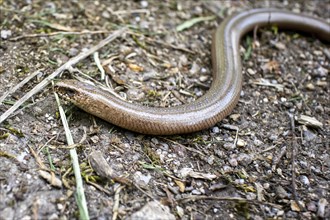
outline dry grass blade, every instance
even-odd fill
[[[125,27],[116,31],[105,39],[101,41],[96,45],[91,48],[85,52],[83,52],[72,58],[67,62],[58,68],[57,70],[47,77],[36,86],[30,91],[27,93],[21,98],[10,108],[4,113],[0,116],[0,124],[5,120],[15,111],[26,101],[34,95],[36,94],[48,85],[51,81],[53,79],[65,70],[69,69],[72,66],[76,64],[83,59],[84,59],[106,45],[107,44],[123,34],[126,30],[126,28]]]
[[[83,185],[77,153],[75,148],[69,150],[72,162],[76,183],[76,201],[79,208],[79,215],[80,219],[88,220],[89,218],[88,210]],[[74,143],[67,120],[66,119],[65,113],[60,103],[60,101],[58,96],[55,92],[55,96],[58,107],[62,122],[65,132],[68,146],[69,145],[73,145]]]
[[[37,75],[43,71],[43,69],[39,69],[28,76],[15,86],[13,87],[8,91],[4,93],[5,94],[0,97],[0,105],[9,94],[13,93],[18,89],[24,85]]]

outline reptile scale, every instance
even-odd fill
[[[127,102],[96,87],[74,80],[64,80],[60,81],[56,84],[55,88],[63,98],[70,101],[80,108],[113,124],[139,133],[159,135],[164,135],[189,133],[205,129],[214,125],[225,117],[230,114],[237,103],[240,95],[242,83],[242,69],[239,48],[240,39],[248,32],[252,30],[255,26],[261,27],[269,25],[276,25],[280,28],[311,33],[323,40],[330,42],[330,25],[324,20],[306,15],[275,9],[252,9],[234,15],[224,20],[216,30],[213,36],[212,47],[213,81],[210,88],[205,95],[193,102],[179,106],[164,108],[144,106]]]

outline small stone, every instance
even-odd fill
[[[231,166],[236,167],[238,164],[237,160],[234,158],[230,158],[229,161],[228,161]]]
[[[245,182],[245,180],[244,179],[235,179],[234,183],[235,181],[235,184],[243,185]]]
[[[315,70],[314,73],[316,76],[322,77],[326,77],[328,75],[329,71],[329,70],[321,66]]]
[[[324,218],[325,216],[325,208],[328,204],[328,201],[326,199],[322,198],[321,198],[318,203],[318,209],[317,214],[319,217]]]
[[[306,129],[303,130],[304,139],[307,141],[311,141],[315,139],[316,137],[317,139],[317,134],[316,134],[310,130],[306,128]]]
[[[315,112],[318,113],[323,113],[324,111],[324,110],[323,106],[319,105],[315,107]]]
[[[279,198],[284,199],[284,198],[288,198],[289,196],[285,189],[281,186],[277,186],[275,189],[276,193],[279,197]]]
[[[141,1],[140,4],[142,8],[147,8],[148,6],[148,1]]]
[[[1,30],[0,35],[2,39],[5,39],[9,38],[12,34],[11,30]]]
[[[77,55],[79,51],[77,48],[70,48],[68,52],[69,52],[69,56],[72,57]]]
[[[235,145],[234,144],[230,142],[225,142],[227,143],[224,143],[223,147],[227,150],[231,150],[235,149]]]
[[[244,153],[240,153],[238,157],[237,156],[237,161],[244,166],[246,166],[252,163],[252,156],[251,156],[248,154]]]
[[[232,172],[233,169],[229,166],[225,165],[226,166],[222,166],[224,167],[222,168],[224,173],[228,173]]]
[[[318,50],[314,50],[313,53],[314,55],[318,56],[322,56],[323,55],[322,51]]]
[[[254,140],[254,145],[256,146],[260,146],[264,143],[263,142],[257,139]]]
[[[202,194],[201,191],[197,190],[198,189],[194,189],[190,192],[194,195],[201,195]]]
[[[304,185],[309,186],[310,184],[310,182],[307,176],[303,175],[301,175],[300,178],[301,181]]]
[[[238,121],[238,120],[241,115],[239,114],[232,114],[229,116],[231,120],[232,119],[234,121]]]
[[[255,200],[257,196],[255,193],[249,192],[248,191],[246,198],[246,199],[251,200]]]
[[[33,110],[35,114],[35,115],[39,116],[42,115],[42,109],[40,107],[36,106],[33,108]]]
[[[190,68],[189,72],[194,75],[198,73],[200,70],[200,66],[195,62],[193,62],[191,69]]]
[[[153,138],[152,137],[151,142],[157,145],[159,144],[159,142],[157,138]]]
[[[152,178],[150,174],[146,175],[143,175],[140,171],[136,171],[138,172],[135,172],[133,176],[134,182],[138,184],[138,185],[142,187],[146,187],[149,183],[151,178]]]
[[[274,44],[277,49],[281,50],[285,50],[286,48],[285,44],[284,44],[280,42],[277,42]]]
[[[110,17],[110,13],[109,12],[105,10],[106,11],[103,11],[101,15],[102,15],[103,18],[109,19]]]
[[[311,90],[311,91],[315,90],[315,86],[311,83],[309,83],[306,85],[306,89]]]
[[[239,139],[237,141],[237,146],[240,147],[244,147],[246,144],[247,143],[243,140]]]
[[[220,131],[219,127],[216,126],[212,128],[212,132],[216,134],[220,133]]]
[[[95,135],[96,136],[91,137],[91,140],[94,144],[99,142],[99,137]]]
[[[205,82],[210,78],[207,76],[203,75],[199,77],[199,81],[204,82]]]
[[[176,219],[174,215],[170,212],[170,209],[166,206],[162,205],[160,202],[156,201],[150,201],[152,202],[148,202],[143,208],[138,211],[134,213],[128,218],[126,219],[131,220],[135,220],[152,219],[159,220],[163,219],[174,220]]]
[[[299,206],[296,202],[297,201],[292,200],[290,201],[291,205],[292,206],[290,206],[292,211],[300,212],[301,210]]]
[[[317,208],[316,203],[312,201],[311,201],[306,204],[307,208],[307,210],[314,212],[316,212]]]
[[[212,165],[213,164],[215,159],[213,155],[212,155],[208,157],[207,160],[208,164]]]
[[[255,75],[256,71],[255,71],[250,68],[248,68],[247,71],[250,75]]]
[[[270,140],[275,141],[278,139],[278,135],[274,134],[271,134],[269,138]]]
[[[188,60],[186,55],[181,55],[179,58],[179,65],[182,66],[187,66],[188,64]]]
[[[182,207],[178,206],[176,206],[176,209],[177,213],[181,219],[184,215],[184,209]]]

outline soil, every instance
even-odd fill
[[[330,218],[330,76],[330,46],[313,36],[290,31],[283,31],[274,27],[257,28],[242,39],[240,52],[242,57],[244,81],[240,101],[231,114],[215,126],[205,130],[187,135],[157,136],[142,135],[120,128],[93,116],[64,101],[70,127],[77,149],[90,219],[135,219],[139,210],[151,201],[160,201],[159,206],[168,207],[167,214],[158,214],[159,219],[209,219],[303,219]],[[96,44],[112,32],[123,26],[130,26],[130,33],[118,38],[99,51],[100,62],[109,61],[105,69],[107,78],[117,93],[129,101],[146,105],[164,107],[180,105],[195,100],[206,92],[212,82],[211,49],[212,32],[224,18],[235,12],[261,7],[274,7],[323,18],[330,22],[330,1],[194,1],[55,1],[35,0],[14,1],[2,0],[0,4],[1,39],[0,44],[0,96],[38,69],[43,71],[17,91],[6,98],[0,108],[1,115],[16,101],[43,79],[72,57]],[[75,180],[69,152],[52,87],[50,86],[34,96],[0,126],[0,219],[67,219],[80,218],[75,197]],[[77,64],[72,71],[65,71],[60,78],[72,78],[82,72],[100,81],[100,71],[91,55]],[[103,175],[91,161],[91,154],[96,153],[105,159],[109,168],[120,178],[110,178]],[[33,34],[49,34],[55,32],[82,32],[86,30],[110,32],[103,33],[44,36],[26,36]],[[181,31],[175,31],[179,25],[200,16],[203,20]],[[47,181],[40,170],[53,175]],[[127,184],[119,179],[126,179],[134,184]],[[311,117],[308,122],[301,120],[306,116]],[[59,185],[55,185],[54,179],[59,180]],[[151,218],[149,214],[145,214],[144,218]],[[151,210],[157,216],[157,209]]]

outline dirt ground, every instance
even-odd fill
[[[202,131],[186,135],[158,136],[143,135],[120,128],[93,116],[64,101],[69,124],[77,148],[90,219],[155,219],[222,219],[330,219],[330,76],[330,46],[312,36],[289,31],[284,32],[274,26],[257,29],[243,38],[240,49],[243,67],[244,83],[239,103],[231,114],[215,126]],[[259,7],[274,7],[311,15],[330,20],[330,0],[294,1],[147,1],[68,1],[22,0],[16,1],[0,0],[1,43],[0,48],[0,96],[37,70],[42,69],[41,73],[6,98],[0,106],[0,114],[4,113],[10,106],[43,79],[72,57],[98,43],[112,32],[126,25],[131,31],[99,50],[99,58],[102,63],[107,62],[105,73],[115,92],[133,102],[154,106],[168,107],[190,102],[205,94],[211,83],[211,45],[212,33],[225,17],[236,12]],[[52,87],[51,84],[27,102],[0,126],[0,219],[70,219],[79,218],[78,208],[75,197],[75,182],[70,156]],[[92,55],[78,63],[72,71],[64,71],[62,78],[82,77],[82,73],[100,81],[100,72]],[[109,167],[117,174],[134,184],[126,184],[114,179],[104,178],[91,163],[91,155],[96,153],[105,159]],[[197,17],[202,20],[181,31],[176,30],[179,25],[191,23]],[[47,36],[55,32],[77,32],[76,34]],[[304,121],[305,115],[313,118],[309,123]],[[83,30],[95,31],[86,35]],[[42,176],[50,175],[48,181]],[[108,33],[94,33],[101,30]]]

